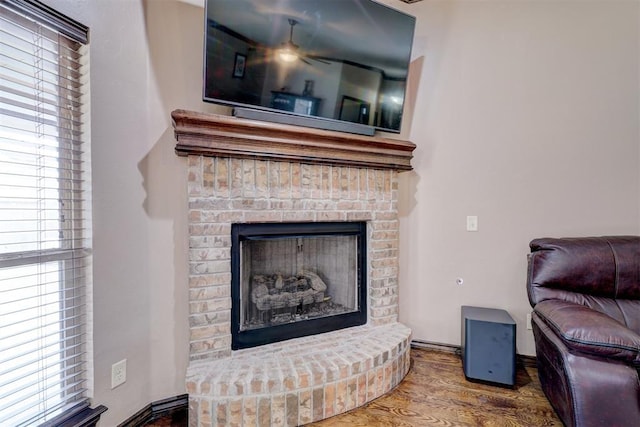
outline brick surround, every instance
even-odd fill
[[[350,166],[322,161],[321,156],[306,163],[291,154],[282,159],[210,152],[218,149],[214,140],[203,153],[188,153],[189,248],[190,360],[186,384],[189,395],[190,426],[293,426],[323,419],[357,407],[389,391],[399,383],[409,370],[409,329],[398,322],[398,167],[363,164]],[[236,351],[231,350],[230,314],[231,308],[231,224],[259,222],[316,222],[321,221],[367,221],[368,316],[367,325]],[[192,127],[177,124],[175,129],[178,139],[201,141],[211,137],[201,130],[194,138]],[[217,139],[225,141],[230,137],[226,134]],[[199,114],[196,122],[204,120]]]

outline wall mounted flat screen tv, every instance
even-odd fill
[[[400,128],[415,25],[414,17],[372,0],[206,0],[203,100],[210,102],[271,113],[316,118],[321,122],[354,123],[385,131],[399,132]]]

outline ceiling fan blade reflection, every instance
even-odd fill
[[[317,58],[319,57],[311,56],[307,56],[306,58],[311,60],[319,62],[324,64],[328,65],[332,64],[330,62],[323,59]]]

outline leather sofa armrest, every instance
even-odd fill
[[[608,316],[588,307],[560,300],[546,300],[537,304],[534,309],[537,315],[558,335],[570,350],[606,358],[611,358],[636,365],[640,365],[640,335]]]

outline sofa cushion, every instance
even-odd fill
[[[528,288],[529,298],[532,306],[545,299],[566,299],[574,293],[617,299],[640,299],[640,236],[605,236],[599,237],[565,238],[547,238],[535,239],[530,242],[531,253],[529,257]]]
[[[629,329],[617,321],[604,314],[581,305],[559,300],[545,300],[536,305],[534,311],[563,341],[570,350],[602,357],[615,359],[640,366],[640,335]]]

